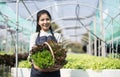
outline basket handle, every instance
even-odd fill
[[[54,60],[55,60],[55,57],[52,49],[48,42],[44,42],[44,44],[46,44],[49,48]]]

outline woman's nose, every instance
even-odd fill
[[[45,23],[48,21],[44,20],[44,24]]]

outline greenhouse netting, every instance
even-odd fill
[[[9,48],[13,48],[16,43],[16,39],[17,35],[16,36],[16,31],[18,31],[18,39],[20,47],[20,50],[25,48],[29,49],[29,38],[31,34],[31,33],[35,32],[36,24],[36,14],[39,10],[44,9],[48,10],[51,13],[52,17],[52,22],[54,22],[60,26],[60,28],[56,30],[62,30],[63,36],[67,39],[76,41],[81,42],[81,38],[84,34],[88,32],[88,30],[95,34],[100,39],[104,38],[105,39],[104,41],[110,42],[108,41],[114,40],[119,41],[120,21],[120,1],[118,0],[18,0],[18,9],[16,9],[17,5],[17,1],[15,0],[0,0],[0,41],[2,50],[4,49],[3,46],[14,46]],[[77,16],[76,14],[79,10],[79,14]],[[17,17],[19,18],[17,22]],[[82,24],[79,22],[80,20],[82,23]],[[18,16],[17,14],[18,11]],[[6,43],[9,42],[11,43]]]
[[[115,42],[115,40],[120,38],[119,36],[120,34],[120,1],[118,0],[113,0],[115,1],[111,0],[107,0],[103,1],[103,5],[102,3],[103,7],[102,5],[103,10],[99,9],[96,10],[96,16],[93,21],[93,23],[91,26],[91,29],[100,39],[102,34],[103,34],[106,42],[107,41],[114,40]],[[102,20],[104,21],[100,21],[101,17],[100,12],[101,11],[103,15],[103,16]],[[94,26],[94,24],[93,26],[94,22],[96,24],[96,29]],[[95,33],[95,28],[96,30],[96,31]],[[101,32],[104,31],[104,33]]]

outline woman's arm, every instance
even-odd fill
[[[56,39],[58,43],[62,43],[63,42],[63,38],[61,34],[57,33],[54,34]]]
[[[29,44],[29,50],[31,50],[34,45],[35,47],[35,43],[37,36],[38,33],[35,33],[31,35],[30,38],[30,44],[29,42],[30,46]]]
[[[29,49],[29,53],[28,60],[32,65],[32,60],[30,56],[31,56],[30,51],[31,50],[34,45],[35,47],[35,42],[37,37],[37,33],[35,33],[30,36]]]

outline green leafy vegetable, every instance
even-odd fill
[[[49,67],[54,65],[54,61],[52,56],[50,52],[50,51],[44,49],[42,52],[38,52],[31,56],[35,64],[36,65],[42,69],[49,68]]]

